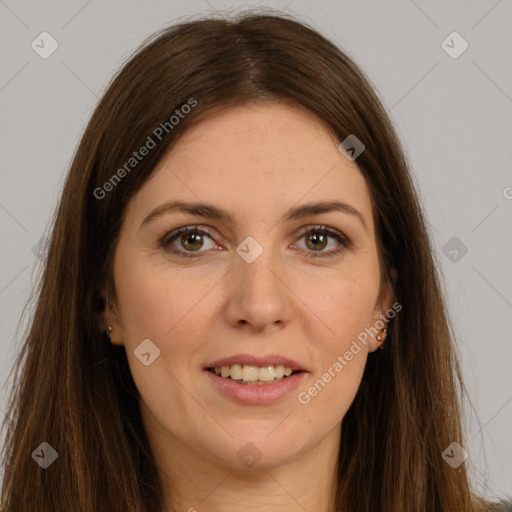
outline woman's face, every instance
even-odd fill
[[[112,326],[112,341],[125,346],[132,375],[139,391],[143,420],[154,450],[170,450],[199,455],[203,460],[229,467],[271,467],[310,453],[328,441],[335,451],[341,422],[358,389],[368,354],[380,346],[374,335],[361,342],[361,335],[392,305],[389,290],[379,291],[380,275],[370,198],[367,186],[355,163],[347,159],[323,125],[314,116],[300,109],[278,104],[231,107],[189,129],[129,203],[114,258],[114,276],[117,298],[115,307],[107,310],[105,321]],[[271,384],[266,379],[280,378],[287,367],[300,371]],[[258,379],[261,383],[246,384],[234,380]]]

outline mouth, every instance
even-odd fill
[[[279,364],[275,365],[257,366],[253,365],[233,364],[232,365],[214,366],[206,368],[206,370],[224,379],[230,380],[242,385],[253,386],[269,385],[278,383],[298,373],[302,373],[304,371]]]
[[[277,365],[268,365],[264,366],[246,365],[236,363],[231,365],[208,366],[204,372],[213,388],[223,396],[236,403],[248,405],[268,405],[292,395],[295,390],[303,383],[309,373],[304,370],[295,369],[291,366]]]

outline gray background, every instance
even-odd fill
[[[447,293],[462,360],[464,376],[475,410],[467,409],[469,466],[477,490],[487,496],[512,495],[512,384],[510,366],[512,351],[512,173],[510,164],[512,127],[512,4],[510,0],[437,1],[415,0],[372,1],[284,0],[247,4],[211,0],[191,1],[31,1],[0,0],[0,151],[1,159],[0,222],[2,245],[0,275],[0,384],[4,384],[21,340],[15,336],[20,315],[38,275],[38,246],[44,249],[44,235],[61,190],[63,180],[84,127],[109,79],[128,55],[154,30],[189,16],[265,5],[295,14],[341,46],[369,76],[389,112],[403,142],[423,200]],[[470,44],[467,50],[454,60],[440,44],[455,30]],[[48,59],[42,59],[30,46],[46,30],[58,43],[58,48]],[[460,40],[448,38],[452,53],[462,48]],[[7,389],[0,389],[0,410],[5,411]]]

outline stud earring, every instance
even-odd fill
[[[103,331],[103,333],[106,339],[111,343],[110,333],[112,332],[112,328],[109,324],[107,327],[107,330]]]
[[[377,335],[377,339],[380,343],[381,342],[385,339],[379,335]],[[387,332],[387,329],[385,328],[381,329],[383,330],[384,336]],[[382,351],[383,347],[383,342],[382,345],[379,347]]]

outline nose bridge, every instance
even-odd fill
[[[256,328],[262,328],[267,325],[287,322],[290,309],[290,297],[279,275],[284,269],[281,259],[270,243],[272,236],[266,236],[266,246],[264,246],[251,237],[247,237],[237,248],[237,256],[231,276],[231,288],[229,312],[231,322],[252,324]]]
[[[271,269],[275,269],[277,265],[275,252],[270,246],[265,249],[259,254],[251,254],[252,258],[248,260],[239,254],[239,258],[236,264],[235,269],[237,276],[244,284],[244,288],[253,293],[260,291],[268,291],[276,285],[276,278]],[[237,253],[242,252],[240,245]],[[254,248],[250,248],[249,253],[253,252]]]

